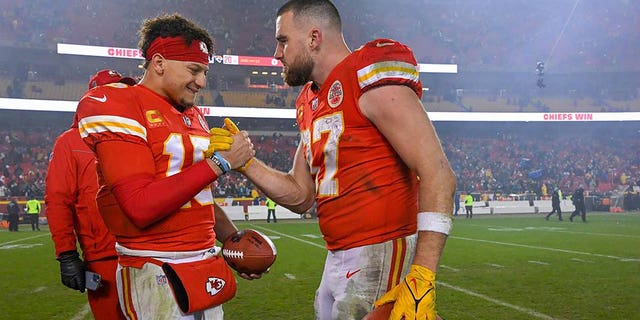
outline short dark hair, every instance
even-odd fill
[[[207,46],[210,58],[214,52],[213,41],[211,37],[207,31],[193,22],[183,17],[177,13],[172,14],[166,14],[145,20],[138,32],[140,39],[138,45],[142,53],[142,56],[146,58],[147,51],[151,43],[158,37],[173,37],[180,36],[184,38],[188,46],[191,45],[192,41],[197,40],[204,42]],[[148,61],[145,61],[144,67],[147,67]]]
[[[342,30],[342,24],[340,15],[335,5],[330,0],[290,0],[280,7],[277,13],[277,17],[287,12],[291,12],[294,14],[294,18],[298,19],[300,17],[310,18],[309,17],[327,21],[339,30]]]

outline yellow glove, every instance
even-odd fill
[[[386,303],[395,302],[394,308],[391,312],[389,320],[411,319],[419,319],[436,320],[435,299],[436,299],[435,284],[435,273],[425,267],[418,265],[412,265],[410,271],[405,278],[403,282],[393,288],[374,303],[376,308]]]
[[[210,158],[215,151],[226,151],[230,149],[232,144],[233,144],[234,140],[231,136],[234,135],[230,131],[222,128],[213,128],[209,130],[210,136],[210,143],[207,150],[205,152],[205,157]]]
[[[236,134],[240,131],[236,124],[230,119],[229,118],[225,118],[223,128],[227,129],[231,134]],[[244,172],[249,166],[252,162],[254,158],[251,158],[241,167],[235,170],[242,172]]]

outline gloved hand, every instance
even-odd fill
[[[435,273],[423,266],[417,265],[412,265],[410,271],[405,278],[403,282],[393,288],[374,303],[376,308],[384,304],[396,301],[389,318],[390,320],[411,319],[419,319],[436,320],[435,299],[436,299],[435,284]]]
[[[224,124],[223,128],[227,129],[231,134],[236,134],[240,131],[236,124],[230,119],[229,118],[225,118],[224,120]],[[237,171],[242,172],[246,171],[246,170],[252,162],[254,158],[250,158],[243,166],[237,169]]]
[[[205,152],[205,157],[209,158],[217,151],[226,151],[230,149],[234,141],[231,136],[235,133],[232,133],[228,130],[221,128],[213,128],[209,130],[210,136],[210,143],[207,150]]]
[[[67,251],[60,254],[60,255],[57,259],[60,263],[61,279],[63,284],[68,287],[72,289],[78,290],[84,294],[85,288],[85,274],[86,268],[77,251]]]

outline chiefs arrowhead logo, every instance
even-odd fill
[[[206,283],[206,291],[212,296],[214,296],[220,292],[224,287],[226,283],[227,282],[223,279],[215,277],[209,277]]]

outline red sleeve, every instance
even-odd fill
[[[122,88],[106,86],[101,86],[88,91],[80,100],[76,113],[80,135],[91,150],[95,152],[97,144],[106,141],[127,141],[137,143],[146,144],[146,129],[144,125],[145,120],[139,109],[135,107],[136,96],[131,92],[134,87],[128,87]]]
[[[74,232],[74,214],[77,190],[76,163],[72,155],[69,140],[71,134],[79,134],[74,130],[69,130],[62,134],[56,141],[54,145],[46,177],[45,202],[47,208],[46,213],[53,242],[55,247],[56,256],[65,251],[76,250],[76,236]]]
[[[410,87],[420,98],[422,95],[422,86],[419,76],[419,69],[412,50],[407,46],[399,42],[389,39],[378,39],[364,45],[364,46],[356,51],[358,55],[357,67],[357,73],[358,83],[361,90],[361,94],[375,87],[386,85],[404,85]]]
[[[137,144],[125,142],[98,143],[97,149],[101,170],[117,201],[123,211],[132,222],[139,228],[144,228],[164,218],[168,215],[176,211],[205,187],[217,179],[217,175],[209,166],[205,159],[171,176],[160,179],[154,179],[153,166],[153,159],[147,148]],[[126,159],[119,155],[127,154]]]

